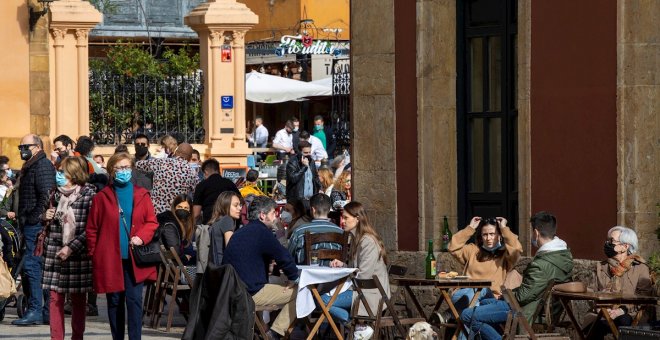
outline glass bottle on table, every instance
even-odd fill
[[[448,251],[449,245],[450,242],[452,237],[452,233],[449,227],[448,220],[447,216],[444,216],[443,223],[443,229],[442,240],[441,251],[446,252]]]
[[[427,256],[425,262],[425,267],[426,279],[435,279],[435,278],[437,274],[437,267],[436,259],[433,252],[433,240],[431,239],[428,243],[428,251]]]

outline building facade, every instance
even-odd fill
[[[353,160],[354,196],[366,204],[389,248],[404,251],[422,250],[427,239],[440,240],[443,216],[448,216],[453,229],[466,227],[472,215],[506,217],[531,253],[529,219],[532,213],[546,209],[558,217],[559,236],[568,242],[576,258],[602,259],[602,245],[609,227],[625,224],[638,232],[642,255],[647,256],[657,245],[655,230],[658,226],[660,127],[657,111],[659,96],[658,52],[660,33],[654,20],[660,4],[654,1],[640,1],[496,0],[453,1],[449,0],[393,1],[369,0],[351,2]]]

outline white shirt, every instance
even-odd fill
[[[292,134],[288,134],[286,130],[287,129],[280,129],[276,134],[273,141],[273,145],[277,144],[283,147],[287,148],[291,148],[293,147],[293,143]]]
[[[253,132],[251,138],[250,136],[250,140],[254,143],[255,147],[267,147],[267,145],[269,134],[268,130],[263,124],[259,126]]]
[[[323,146],[322,142],[319,138],[312,135],[310,135],[309,142],[311,145],[311,156],[314,161],[319,161],[323,159],[327,159],[328,155],[326,151]]]

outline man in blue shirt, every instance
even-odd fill
[[[284,335],[288,327],[296,319],[296,284],[299,278],[298,269],[287,249],[282,246],[272,233],[271,228],[277,220],[275,212],[276,204],[272,199],[264,196],[258,196],[250,204],[248,214],[249,223],[244,227],[234,232],[224,252],[223,263],[232,265],[241,279],[245,284],[248,292],[252,295],[255,305],[259,306],[270,305],[285,305],[271,326],[271,338],[277,338]],[[287,285],[270,284],[268,280],[268,269],[273,260],[276,264],[273,273],[283,272],[290,281]]]
[[[297,264],[305,264],[305,251],[304,236],[306,232],[315,233],[326,233],[328,232],[343,233],[343,230],[329,220],[328,215],[331,209],[331,199],[324,194],[318,193],[311,197],[310,204],[312,215],[314,219],[309,223],[300,226],[294,230],[289,240],[288,249],[291,254],[294,258]],[[341,249],[341,245],[336,243],[325,242],[312,245],[312,249],[316,250],[321,249]],[[329,265],[329,263],[321,263],[321,265]]]

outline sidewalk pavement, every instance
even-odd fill
[[[11,306],[7,306],[4,320],[0,324],[0,339],[5,340],[50,339],[50,329],[48,325],[31,326],[25,327],[14,326],[10,323],[17,319],[16,307]],[[107,313],[105,294],[98,295],[98,302],[99,316],[93,317],[87,317],[86,323],[85,340],[105,340],[112,339]],[[143,326],[142,331],[142,339],[148,340],[165,339],[180,339],[185,327],[185,320],[179,313],[175,310],[172,326],[169,333],[165,332],[167,316],[166,314],[161,317],[161,326],[156,330]],[[66,331],[65,338],[71,339],[71,326],[70,315],[66,315],[65,327]]]

